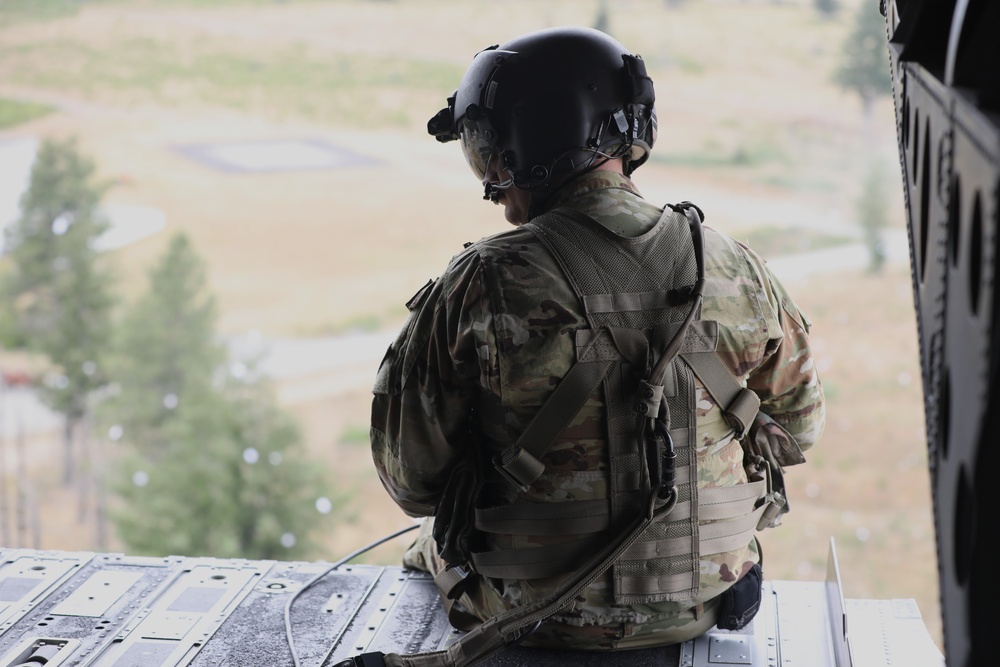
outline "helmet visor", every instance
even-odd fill
[[[485,177],[491,157],[494,151],[494,146],[484,137],[477,124],[466,120],[462,125],[460,133],[460,144],[466,160],[476,177],[481,180]]]

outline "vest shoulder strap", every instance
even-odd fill
[[[687,363],[722,410],[727,419],[736,432],[736,438],[741,439],[748,431],[760,409],[760,398],[750,389],[743,387],[717,354],[713,352],[682,352],[678,355]]]

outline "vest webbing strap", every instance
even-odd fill
[[[743,437],[753,422],[759,410],[760,400],[756,393],[742,386],[716,353],[694,352],[696,353],[683,353],[679,355],[691,368],[720,407],[735,430],[737,439]]]
[[[673,507],[672,501],[653,511],[651,507],[625,531],[598,546],[597,553],[563,583],[555,593],[543,599],[527,605],[515,608],[488,620],[462,637],[445,650],[428,653],[407,655],[389,654],[384,655],[385,664],[390,667],[460,667],[473,664],[504,648],[568,605],[577,595],[605,572],[635,541],[651,524],[670,512]]]
[[[635,361],[623,354],[618,344],[629,335],[642,339],[644,345],[657,349],[664,347],[674,338],[681,326],[678,321],[653,327],[648,330],[648,337],[641,331],[633,329],[614,327],[604,327],[597,329],[580,329],[575,332],[579,361]],[[718,333],[718,324],[714,321],[693,321],[686,330],[678,354],[707,353],[714,353],[716,348],[716,340]]]
[[[476,529],[489,533],[522,535],[568,535],[600,532],[610,527],[610,508],[606,499],[583,501],[570,501],[559,503],[525,503],[500,506],[476,510]],[[698,518],[703,521],[716,521],[744,516],[753,509],[757,502],[767,496],[767,481],[761,480],[733,486],[705,488],[699,492],[698,507]],[[672,518],[690,517],[692,502],[678,502],[671,514]],[[689,482],[689,469],[684,467],[678,470],[677,483]]]
[[[732,486],[707,488],[699,490],[697,505],[697,518],[703,522],[730,519],[744,516],[755,509],[757,502],[765,497],[768,491],[766,482],[761,481]],[[693,506],[691,502],[679,502],[672,513],[671,518],[689,517]]]
[[[699,490],[698,507],[698,514],[700,519],[707,521],[714,521],[733,518],[747,514],[749,502],[751,506],[766,496],[767,490],[766,482],[759,481],[730,486],[706,488]]]
[[[615,334],[625,339],[627,330],[599,331],[582,330],[578,333],[579,359],[570,369],[515,443],[499,454],[494,463],[500,473],[523,492],[544,473],[544,465],[540,460],[560,433],[577,415],[587,399],[605,377],[613,362],[632,356],[622,354],[620,347],[613,345]],[[689,327],[682,339],[681,354],[729,417],[739,421],[741,435],[751,424],[759,406],[759,399],[755,393],[742,387],[705,341],[713,336],[715,323],[701,323]],[[675,333],[679,325],[674,324],[659,329]],[[635,347],[635,341],[628,337],[629,347]]]
[[[564,535],[594,533],[610,528],[610,512],[609,499],[538,503],[518,503],[475,510],[475,528],[486,533],[521,535]],[[632,491],[640,489],[641,473],[637,470],[614,473],[614,484],[619,490]],[[690,467],[683,466],[676,469],[675,480],[678,485],[690,483]],[[687,441],[689,428],[672,429],[670,433],[674,440],[680,442]],[[672,516],[690,516],[690,510],[682,509],[685,503],[678,503],[677,508],[672,512]],[[637,458],[633,454],[623,458]],[[609,484],[612,475],[609,471]],[[637,459],[634,465],[639,465]]]
[[[522,535],[567,535],[600,532],[610,527],[610,508],[608,499],[543,503],[518,503],[487,508],[475,509],[475,526],[477,530],[488,533]],[[640,472],[619,473],[618,478],[619,489],[638,490],[640,482]],[[685,466],[676,470],[676,482],[681,485],[690,482],[690,468]],[[684,508],[687,503],[678,503],[677,508],[672,512],[672,516],[689,515],[689,510]],[[687,429],[675,429],[672,433],[686,433]],[[757,496],[756,492],[746,491],[747,495]],[[710,516],[709,519],[726,518],[721,516]],[[710,498],[716,489],[708,490]],[[720,492],[731,487],[719,487]],[[750,485],[739,485],[736,490]],[[717,503],[729,502],[717,499]],[[709,508],[710,513],[719,511]],[[676,435],[676,440],[684,436]]]
[[[705,524],[699,527],[699,542],[702,556],[736,550],[745,547],[753,540],[757,525],[768,505],[762,505],[748,515],[732,519]],[[657,558],[673,557],[690,553],[689,536],[637,542],[623,554],[623,560],[641,560],[646,561]]]
[[[467,631],[477,626],[482,621],[464,610],[455,603],[467,587],[470,575],[468,571],[460,567],[450,567],[442,570],[433,578],[436,586],[443,594],[441,598],[445,611],[452,626],[460,630]]]
[[[599,534],[582,539],[544,546],[471,553],[474,570],[482,576],[496,578],[526,580],[543,578],[576,570],[584,560],[609,538],[606,534]]]
[[[745,547],[754,539],[760,519],[770,505],[763,504],[748,515],[734,519],[710,523],[700,529],[703,554],[708,555],[736,550]]]
[[[616,585],[621,595],[642,595],[660,593],[664,591],[685,589],[692,586],[691,580],[694,575],[690,572],[670,575],[665,575],[641,577],[636,577],[625,575],[619,576],[616,580]]]
[[[684,305],[689,299],[693,286],[679,289],[639,292],[581,295],[587,313],[599,313],[645,311]]]
[[[506,534],[538,535],[542,534],[565,535],[600,532],[610,527],[610,506],[607,498],[597,500],[573,501],[554,503],[526,503],[507,505],[475,510],[475,527],[482,532]]]
[[[768,493],[766,482],[759,481],[730,487],[716,487],[702,490],[699,495],[698,514],[700,520],[709,521],[699,525],[699,554],[708,555],[745,547],[752,538],[763,510],[753,506]],[[551,576],[573,570],[584,556],[594,548],[596,542],[606,539],[605,534],[546,546],[473,553],[472,560],[476,571],[483,576],[510,579],[531,579]],[[553,504],[524,504],[493,508],[503,518],[496,520],[497,531],[516,534],[544,534],[549,527],[559,525],[554,513],[535,521],[527,517],[531,511],[543,511],[546,506],[566,506],[567,512],[576,505],[584,505],[594,512],[594,525],[608,525],[610,519],[606,501],[579,501]],[[661,540],[637,541],[623,556],[623,560],[645,560],[661,557],[674,557],[694,554],[690,536]],[[679,501],[671,512],[671,519],[691,517],[692,503]],[[511,510],[524,517],[523,522],[516,525],[508,525]],[[567,534],[562,531],[550,534]]]
[[[612,362],[576,362],[557,386],[550,397],[535,415],[517,441],[495,458],[494,464],[503,476],[524,491],[544,472],[544,465],[540,461],[555,439],[576,416],[586,401],[607,374]]]

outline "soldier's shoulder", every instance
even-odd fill
[[[526,229],[519,227],[507,230],[485,237],[473,242],[466,242],[461,250],[452,257],[443,275],[452,278],[461,274],[470,274],[482,264],[485,259],[514,245],[519,245],[536,240],[534,234]]]
[[[706,266],[727,265],[732,270],[743,272],[749,271],[754,272],[760,268],[752,266],[757,263],[764,265],[763,259],[747,246],[726,233],[705,225],[704,230]]]
[[[471,245],[480,248],[487,248],[502,247],[508,245],[513,242],[520,242],[528,240],[533,240],[537,237],[531,230],[529,226],[517,226],[486,237]]]
[[[499,250],[510,248],[513,245],[536,242],[537,238],[534,233],[524,226],[513,228],[482,238],[477,241],[465,243],[462,251],[453,257],[452,263],[464,261],[468,261],[468,258],[474,256],[478,257],[487,256]]]

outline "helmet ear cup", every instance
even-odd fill
[[[549,189],[564,176],[588,167],[601,155],[622,157],[629,173],[644,162],[655,140],[654,94],[652,81],[646,74],[644,63],[607,34],[590,28],[554,28],[528,34],[476,54],[449,106],[428,123],[428,130],[443,142],[468,132],[476,135],[476,141],[462,141],[463,149],[488,143],[502,158],[501,164],[517,187],[540,191]],[[481,158],[469,159],[474,171]]]

